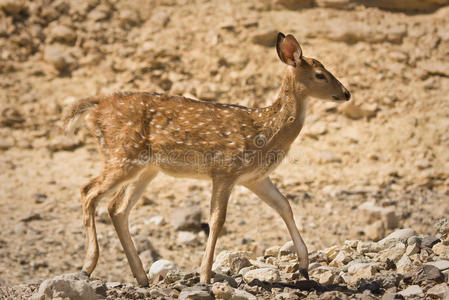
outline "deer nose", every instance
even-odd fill
[[[344,95],[347,102],[349,100],[351,96],[350,92],[346,90],[344,93]]]

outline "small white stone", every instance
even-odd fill
[[[160,277],[164,278],[168,272],[168,271],[176,269],[176,265],[172,262],[167,260],[162,259],[153,263],[150,268],[149,273],[149,278],[152,283],[154,280],[158,280]]]

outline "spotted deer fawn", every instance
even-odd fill
[[[148,184],[160,171],[173,176],[212,179],[212,192],[209,223],[210,231],[200,269],[200,282],[209,283],[217,238],[225,222],[228,200],[234,185],[243,185],[274,209],[284,221],[292,238],[299,261],[301,274],[308,279],[308,253],[307,248],[296,226],[288,200],[282,195],[269,178],[269,174],[278,166],[303,127],[306,107],[306,98],[313,97],[337,101],[350,100],[350,92],[317,60],[303,56],[300,45],[293,36],[279,33],[276,47],[279,58],[287,66],[279,93],[273,105],[263,108],[250,108],[242,106],[207,102],[176,96],[139,92],[93,97],[80,100],[73,105],[65,118],[66,131],[73,132],[84,115],[89,129],[96,138],[104,163],[102,172],[81,188],[81,198],[87,242],[87,252],[82,271],[90,275],[96,266],[99,254],[94,216],[97,205],[101,199],[113,195],[107,209],[126,255],[133,274],[140,285],[147,286],[149,282],[129,232],[128,219],[130,211],[142,194]]]

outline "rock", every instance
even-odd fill
[[[407,229],[399,229],[395,231],[383,239],[378,242],[380,246],[385,246],[393,244],[399,241],[403,243],[407,242],[408,238],[416,235],[416,233],[413,229],[409,228],[405,228]]]
[[[25,9],[26,5],[26,1],[22,0],[0,0],[0,9],[2,9],[8,14],[12,15],[16,15],[23,11]]]
[[[187,231],[179,231],[177,235],[177,243],[181,245],[192,245],[198,242],[198,237],[195,233]]]
[[[334,271],[329,270],[324,272],[319,276],[319,283],[323,285],[331,285],[339,283],[342,279],[341,278],[338,274],[334,273],[336,272]]]
[[[299,269],[299,263],[296,262],[294,263],[280,262],[278,265],[279,269],[283,271],[283,272],[290,273],[296,273]]]
[[[406,250],[406,254],[409,256],[419,253],[420,249],[420,245],[419,247],[418,243],[414,243],[412,244],[407,246]]]
[[[209,300],[213,299],[209,292],[207,288],[207,286],[203,286],[197,285],[198,286],[188,287],[183,289],[179,295],[178,299],[181,300]]]
[[[427,263],[427,265],[435,266],[436,267],[440,270],[442,271],[447,270],[449,269],[449,261],[447,260],[440,260],[436,261]]]
[[[432,248],[432,250],[436,255],[441,256],[445,256],[449,258],[449,246],[444,244],[440,242],[440,243],[435,244]]]
[[[417,236],[411,236],[411,237],[407,239],[407,245],[411,245],[416,244],[419,246],[421,245],[421,240],[423,239]]]
[[[283,256],[292,254],[296,253],[296,252],[293,241],[288,241],[280,248],[279,252],[279,256]]]
[[[444,274],[435,266],[433,265],[427,264],[404,276],[404,282],[407,283],[420,284],[423,282],[427,282],[431,281],[435,282],[440,283],[444,282],[445,278]]]
[[[376,241],[380,240],[381,239],[385,236],[385,228],[384,223],[381,221],[383,220],[379,220],[375,222],[365,227],[364,227],[363,231],[366,237],[371,240]]]
[[[271,47],[275,45],[276,44],[278,31],[276,30],[269,29],[267,30],[259,30],[253,34],[251,39],[254,44],[257,44],[262,46]]]
[[[217,256],[213,265],[212,269],[216,272],[230,275],[239,273],[242,268],[251,266],[249,259],[255,255],[251,252],[239,251],[221,251]]]
[[[211,290],[214,295],[216,299],[230,299],[232,298],[235,290],[226,283],[222,282],[216,282],[218,283],[214,283],[211,289]]]
[[[279,246],[273,246],[268,248],[264,251],[264,255],[266,256],[270,256],[269,255],[277,257],[280,251],[281,247]]]
[[[165,277],[168,272],[168,271],[176,269],[176,265],[172,262],[167,260],[162,259],[153,263],[150,268],[148,276],[150,281],[153,282]]]
[[[233,277],[225,275],[226,274],[215,273],[212,279],[212,283],[221,282],[227,282],[231,287],[236,288],[238,287],[238,283],[237,282]]]
[[[400,219],[396,214],[394,207],[382,207],[376,206],[374,202],[369,202],[364,203],[358,207],[361,213],[361,218],[365,220],[369,224],[380,220],[384,223],[385,229],[394,229],[398,227]]]
[[[88,277],[82,274],[64,274],[66,275],[57,276],[51,279],[47,279],[41,284],[37,293],[32,296],[32,300],[39,300],[60,298],[77,299],[90,300],[90,299],[94,300],[99,298],[99,295],[97,295],[92,287],[87,283]]]
[[[293,292],[284,292],[276,295],[275,300],[300,300],[301,298],[297,293]]]
[[[102,295],[105,299],[107,295],[107,287],[105,283],[100,280],[93,280],[89,281],[89,284],[97,295]]]
[[[427,297],[435,298],[440,299],[447,299],[449,295],[449,288],[447,284],[446,283],[442,283],[432,287],[428,290],[427,291]]]
[[[436,231],[442,235],[445,236],[449,234],[449,219],[445,218],[441,218],[436,222],[435,227]]]
[[[180,231],[199,231],[201,228],[201,208],[192,206],[190,207],[186,207],[178,208],[171,214],[169,222],[171,223],[175,230]]]
[[[77,38],[77,33],[71,28],[65,25],[54,25],[56,26],[52,26],[48,34],[49,41],[52,42],[54,41],[59,42],[65,43],[70,45],[74,44]]]
[[[245,276],[243,275],[247,273],[245,272],[249,272],[248,271],[256,269],[256,267],[252,266],[248,267],[245,267],[240,270],[238,274],[239,275]]]
[[[353,266],[350,267],[351,270],[348,269],[348,273],[352,274],[352,276],[350,282],[354,284],[358,282],[359,280],[363,279],[367,279],[373,277],[378,271],[378,266],[377,264],[369,263],[364,263],[366,264],[361,264]]]
[[[376,253],[382,250],[382,247],[377,243],[371,242],[367,241],[369,242],[359,242],[357,245],[357,252],[362,254],[369,253]]]
[[[111,12],[111,8],[109,5],[105,4],[101,4],[97,6],[92,10],[90,11],[87,17],[91,20],[95,22],[102,21],[106,19],[110,16]]]
[[[329,263],[329,266],[334,267],[340,267],[346,264],[352,260],[351,254],[349,252],[342,250],[343,251],[339,251],[339,252],[335,258]]]
[[[119,19],[122,26],[132,26],[137,25],[141,23],[141,19],[138,11],[133,10],[129,9],[124,9],[119,11]]]
[[[404,254],[399,260],[396,264],[397,270],[397,272],[401,274],[405,274],[411,271],[412,271],[413,267],[414,267],[412,263],[412,262],[407,254]]]
[[[377,261],[383,262],[387,260],[388,259],[394,262],[397,262],[402,256],[405,252],[405,245],[401,242],[397,242],[396,245],[390,248],[380,251],[375,257]]]
[[[417,285],[413,285],[408,287],[404,290],[399,292],[398,294],[402,295],[404,297],[423,297],[424,295],[423,291],[421,287]]]
[[[252,294],[240,289],[234,289],[234,294],[231,300],[257,300],[257,297],[253,295]]]
[[[268,282],[272,283],[280,280],[280,274],[278,270],[277,269],[269,268],[262,268],[260,269],[250,270],[243,275],[244,280],[248,283],[256,279],[261,281],[264,282]]]
[[[44,60],[52,65],[55,69],[61,73],[66,71],[70,71],[76,67],[76,62],[74,58],[70,55],[69,55],[65,49],[58,45],[47,45],[44,50]]]
[[[301,9],[304,8],[311,7],[314,5],[314,1],[312,0],[277,0],[276,3],[286,8],[293,10]]]
[[[164,220],[163,216],[155,216],[151,218],[144,223],[147,224],[153,224],[159,226],[164,224]]]
[[[439,238],[433,237],[424,237],[421,242],[421,247],[424,248],[432,248],[433,246],[441,241]]]

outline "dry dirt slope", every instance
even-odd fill
[[[316,57],[349,87],[354,97],[349,105],[342,106],[311,100],[304,132],[294,145],[288,163],[282,165],[272,177],[291,200],[298,224],[311,250],[320,249],[351,238],[365,238],[368,222],[360,217],[359,204],[371,199],[379,206],[393,206],[399,221],[398,226],[412,227],[423,234],[434,234],[432,225],[437,218],[448,214],[449,136],[449,7],[444,7],[427,13],[409,14],[365,7],[351,1],[317,1],[322,7],[312,6],[297,10],[263,1],[157,1],[128,3],[124,1],[38,1],[1,1],[0,18],[0,171],[0,225],[3,230],[0,238],[1,284],[16,284],[76,270],[80,267],[84,250],[78,188],[102,167],[92,139],[83,130],[73,142],[62,135],[60,116],[67,104],[80,97],[119,90],[143,90],[182,94],[201,99],[258,106],[270,103],[278,88],[283,68],[272,48],[276,30],[293,33],[302,44],[305,55]],[[187,246],[177,243],[177,235],[170,223],[170,213],[178,206],[198,206],[203,212],[202,220],[206,221],[210,185],[205,182],[173,179],[161,176],[157,178],[145,194],[147,200],[133,213],[132,228],[134,237],[145,245],[150,239],[160,255],[190,270],[198,265],[204,246],[204,235],[198,234],[197,242]],[[288,236],[280,219],[245,190],[237,187],[231,200],[226,233],[220,238],[219,249],[250,249],[260,253],[267,247],[287,241]],[[104,216],[98,228],[102,253],[95,275],[107,280],[132,281],[126,261],[112,227]],[[153,216],[162,216],[167,222],[160,226],[144,221]],[[379,238],[389,232],[376,224],[374,237]]]

